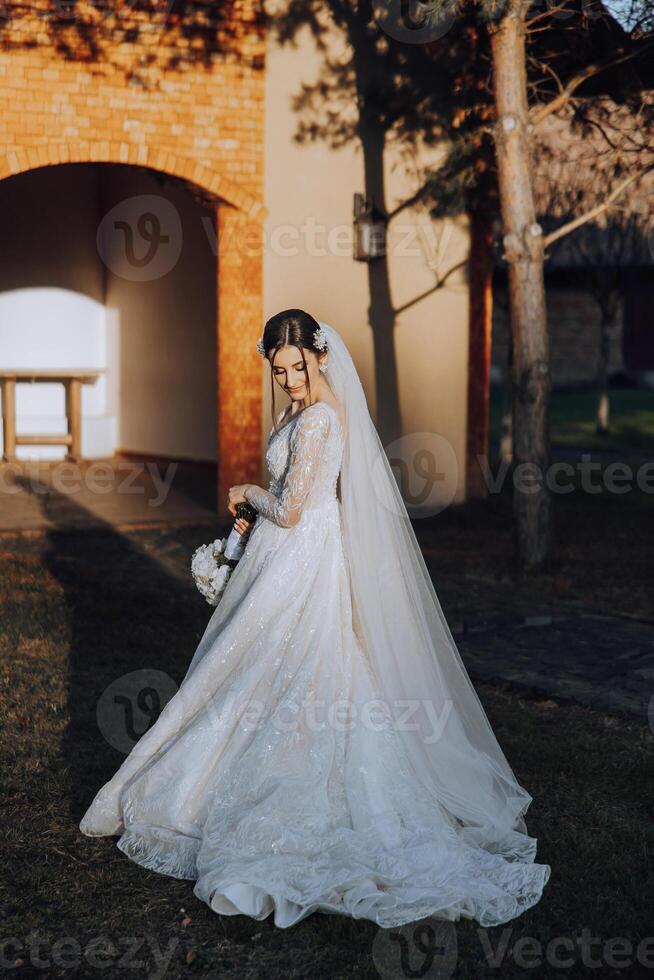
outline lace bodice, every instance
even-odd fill
[[[272,476],[268,491],[251,486],[246,493],[246,498],[263,516],[284,527],[292,527],[298,522],[303,510],[319,508],[336,499],[336,486],[342,460],[343,436],[339,414],[330,404],[320,401],[300,411],[277,432],[272,428],[269,435],[266,456],[267,465]]]

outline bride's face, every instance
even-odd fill
[[[296,346],[287,346],[278,350],[274,358],[273,374],[278,383],[289,395],[292,400],[302,400],[309,395],[309,389],[307,383],[307,373],[304,368],[301,349]],[[320,355],[320,360],[314,351],[305,348],[304,351],[311,390],[314,394],[318,389],[321,376],[319,366],[325,355]]]

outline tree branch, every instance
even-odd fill
[[[558,110],[569,101],[576,90],[583,82],[607,69],[618,65],[641,55],[643,51],[654,46],[654,42],[651,42],[638,51],[632,51],[618,58],[605,63],[588,65],[585,69],[574,76],[557,96],[545,105],[532,109],[530,113],[530,121],[536,127],[547,117]]]
[[[401,306],[395,309],[395,315],[399,315],[419,302],[432,294],[444,286],[447,279],[457,270],[466,266],[469,261],[466,259],[449,269],[445,275],[437,279],[436,283],[429,289],[415,297]]]
[[[634,182],[654,170],[654,162],[638,173],[631,175],[615,188],[604,202],[564,225],[543,238],[543,248],[547,249],[551,244],[608,210],[611,204]]]
[[[389,222],[405,209],[419,202],[427,195],[429,183],[425,183],[421,188],[391,211],[387,213],[386,218]]]

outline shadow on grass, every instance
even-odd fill
[[[69,527],[78,504],[32,479],[24,488],[37,493],[45,516],[57,526],[16,546],[30,573],[12,612],[13,627],[8,646],[18,651],[33,648],[38,659],[17,681],[17,699],[30,706],[40,731],[23,732],[24,758],[14,759],[15,773],[7,792],[25,802],[30,826],[16,825],[12,831],[12,852],[23,857],[25,870],[14,883],[16,900],[9,903],[10,919],[85,943],[102,933],[121,943],[137,935],[147,940],[138,957],[150,959],[148,944],[163,951],[172,941],[175,975],[250,976],[251,956],[257,951],[257,977],[330,977],[353,961],[348,939],[356,937],[357,958],[368,959],[375,925],[331,916],[313,916],[290,931],[275,928],[272,916],[260,923],[245,916],[219,916],[192,895],[193,882],[156,874],[132,862],[115,848],[116,837],[88,839],[79,832],[79,821],[99,788],[113,775],[126,756],[107,742],[98,727],[97,705],[106,687],[135,670],[161,671],[172,679],[173,691],[132,692],[146,696],[138,737],[152,724],[184,676],[212,611],[191,584],[185,585],[138,545],[138,534],[127,537],[100,520],[85,529]],[[207,526],[184,530],[198,544],[211,538]],[[130,709],[119,703],[117,718],[130,728]],[[47,976],[68,976],[71,970],[52,968]],[[62,701],[53,719],[48,698],[55,705],[59,693]],[[155,976],[147,971],[129,971],[130,976]],[[29,840],[40,841],[33,854]],[[39,758],[34,772],[30,761]]]
[[[72,818],[78,821],[101,782],[108,780],[122,762],[126,754],[106,743],[97,724],[96,709],[103,691],[118,678],[136,670],[158,670],[170,676],[173,692],[155,692],[143,707],[140,729],[126,704],[116,704],[117,716],[123,718],[125,735],[139,738],[154,722],[183,677],[208,619],[208,607],[199,600],[190,580],[185,585],[133,541],[96,516],[91,527],[74,527],[80,508],[71,498],[32,478],[18,481],[26,492],[36,493],[44,515],[54,526],[45,533],[42,560],[47,571],[60,586],[69,630],[69,724],[61,743],[62,755],[71,775],[72,799]]]
[[[18,537],[3,553],[4,573],[1,581],[3,665],[12,681],[4,698],[5,797],[11,802],[3,820],[5,860],[12,873],[0,885],[6,936],[18,936],[26,948],[28,934],[37,929],[50,937],[46,957],[56,942],[73,940],[83,946],[104,935],[126,956],[134,939],[146,942],[135,950],[144,967],[103,970],[105,976],[159,977],[152,964],[151,947],[172,951],[166,976],[253,980],[380,980],[372,953],[380,930],[371,922],[315,913],[288,930],[276,929],[271,915],[264,921],[218,915],[193,895],[191,883],[156,874],[128,860],[115,846],[115,838],[86,839],[77,828],[80,817],[101,785],[111,777],[125,756],[106,743],[97,726],[96,706],[103,690],[119,676],[141,668],[162,670],[179,684],[210,615],[205,602],[138,545],[148,535],[122,535],[106,524],[80,530],[66,530],[67,509],[76,505],[51,493],[41,495],[41,505],[57,525],[45,535]],[[552,980],[587,975],[575,945],[586,930],[605,942],[621,936],[636,944],[651,935],[652,778],[651,732],[585,708],[523,698],[500,685],[478,684],[478,689],[496,734],[520,781],[535,798],[526,820],[531,834],[539,839],[538,860],[552,865],[552,877],[539,904],[505,926],[486,931],[467,919],[456,922],[457,961],[452,980],[488,977],[516,980],[527,972]],[[564,969],[543,957],[536,971],[530,952],[528,972],[511,952],[521,939],[544,946],[560,937],[573,944],[572,966]],[[66,964],[31,969],[28,954],[18,976],[67,977],[73,972]],[[437,544],[447,550],[447,532],[458,542],[466,527],[462,510]],[[207,527],[186,530],[184,540],[207,540]],[[75,976],[96,976],[96,970],[83,959]],[[410,965],[418,972],[425,958],[415,946]],[[504,534],[507,514],[497,513],[497,534]],[[614,975],[600,950],[601,976]],[[632,953],[632,969],[619,975],[640,975]],[[493,951],[501,953],[497,967],[488,958]],[[470,530],[478,548],[480,527]]]

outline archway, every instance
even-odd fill
[[[142,146],[60,143],[37,150],[17,150],[0,160],[0,194],[17,206],[17,220],[6,222],[12,238],[12,262],[4,265],[0,302],[9,302],[13,314],[4,323],[32,325],[31,357],[41,363],[11,366],[44,367],[43,359],[70,363],[94,354],[96,363],[72,366],[101,367],[104,379],[96,392],[86,394],[85,448],[92,456],[118,451],[216,462],[218,470],[216,485],[218,512],[225,517],[228,485],[258,479],[261,454],[261,400],[260,359],[254,345],[261,329],[261,249],[252,246],[261,236],[265,208],[232,181],[178,155]],[[110,248],[101,255],[102,223],[116,208],[123,235],[139,223],[135,200],[154,197],[162,203],[147,213],[158,221],[157,234],[166,238],[166,210],[179,219],[179,255],[170,263],[159,253],[154,276],[137,274],[144,253],[133,240],[131,258],[123,245],[122,266]],[[3,360],[25,359],[31,332],[23,330],[21,343],[14,334],[3,346]]]

